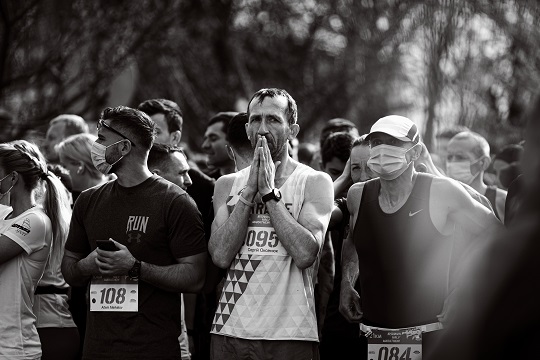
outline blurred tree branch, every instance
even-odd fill
[[[292,94],[298,104],[301,139],[317,138],[323,122],[334,117],[348,117],[365,133],[376,119],[389,113],[402,113],[422,122],[425,140],[428,144],[442,124],[461,122],[491,135],[503,128],[507,137],[513,125],[520,126],[520,113],[540,81],[540,57],[537,51],[540,44],[538,4],[534,1],[442,0],[427,2],[416,0],[331,0],[309,1],[260,0],[182,1],[165,0],[147,1],[69,1],[3,0],[0,5],[0,57],[0,105],[14,115],[10,129],[0,133],[5,138],[22,137],[29,130],[43,130],[49,119],[59,113],[74,112],[93,120],[107,104],[112,80],[129,66],[137,70],[135,94],[130,107],[148,98],[165,97],[178,102],[184,113],[184,138],[194,150],[198,149],[208,118],[218,111],[235,110],[239,99],[249,99],[253,92],[262,87],[282,87]]]

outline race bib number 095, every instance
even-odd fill
[[[372,333],[368,338],[368,360],[421,360],[422,356],[422,334],[419,328],[414,328],[398,329],[394,330],[371,328]]]
[[[134,312],[138,312],[138,284],[137,280],[132,280],[127,276],[93,276],[90,288],[90,311],[109,311]]]
[[[272,225],[268,214],[251,214],[248,224],[247,234],[240,252],[242,254],[267,255],[275,255],[286,256],[288,254],[284,247],[282,246]]]

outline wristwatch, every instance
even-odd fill
[[[132,280],[138,280],[139,276],[140,278],[141,266],[141,262],[138,260],[136,260],[133,266],[128,272],[128,277]]]
[[[271,190],[271,192],[263,196],[262,197],[262,201],[265,203],[269,201],[269,200],[273,200],[280,201],[282,197],[281,192],[276,188],[275,188]]]

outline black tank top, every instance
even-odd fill
[[[487,198],[491,205],[493,209],[495,216],[500,220],[496,205],[496,187],[494,186],[488,186],[485,193],[485,197]]]
[[[364,186],[363,192],[353,236],[354,242],[359,258],[359,282],[364,323],[368,325],[391,328],[407,327],[436,322],[436,317],[442,310],[447,291],[449,264],[452,247],[452,236],[444,236],[436,229],[431,220],[429,209],[429,196],[432,179],[431,175],[419,173],[409,197],[403,206],[393,214],[386,214],[381,210],[378,199],[380,188],[380,179],[369,180]]]

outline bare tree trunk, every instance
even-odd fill
[[[426,4],[424,10],[426,15],[432,25],[427,31],[427,53],[428,59],[427,88],[428,94],[427,115],[423,140],[427,148],[431,151],[434,143],[434,129],[437,125],[439,121],[436,112],[436,107],[440,100],[444,86],[444,75],[440,67],[441,62],[446,58],[454,37],[455,25],[457,18],[455,0],[442,0],[437,8]]]

